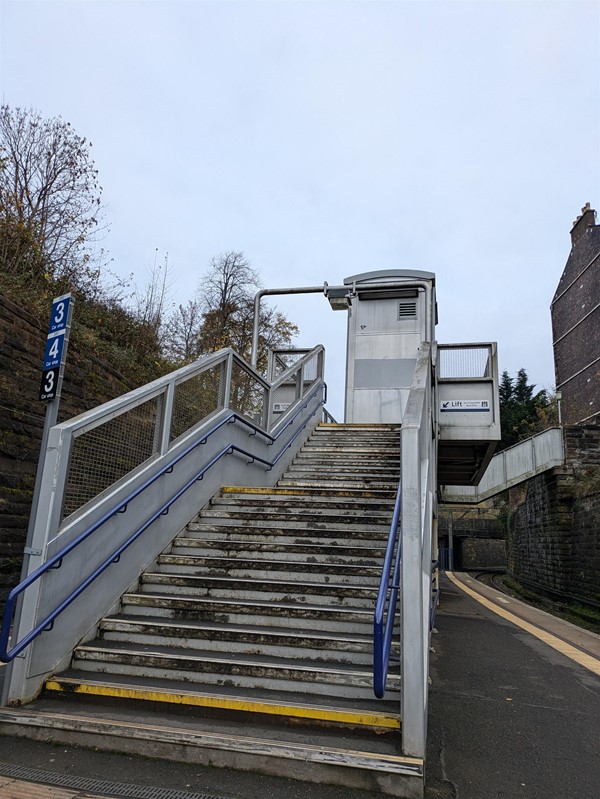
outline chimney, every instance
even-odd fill
[[[589,201],[581,210],[581,213],[574,222],[570,232],[572,247],[586,233],[588,229],[595,226],[596,214],[595,210],[591,209]]]

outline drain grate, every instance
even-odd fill
[[[130,799],[227,799],[227,797],[219,797],[212,795],[187,792],[178,790],[105,781],[71,775],[58,774],[54,772],[46,771],[0,762],[0,775],[7,777],[77,790],[81,790],[91,793],[108,795]]]

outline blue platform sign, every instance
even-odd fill
[[[71,294],[66,294],[53,300],[51,315],[48,333],[49,336],[54,333],[66,330],[69,308],[71,301]]]
[[[72,308],[72,297],[70,293],[53,299],[53,301],[42,367],[42,378],[39,395],[40,401],[52,401],[59,395],[62,382],[62,372],[64,368],[64,360],[70,327],[70,320]]]
[[[42,369],[44,370],[60,367],[64,343],[65,331],[61,330],[50,334],[47,339]]]

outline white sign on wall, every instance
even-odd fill
[[[487,400],[446,400],[441,402],[440,407],[441,413],[456,412],[490,412],[491,410],[490,402]]]

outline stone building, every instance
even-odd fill
[[[600,225],[596,225],[596,214],[588,202],[574,223],[570,233],[572,246],[568,259],[551,305],[551,309],[556,385],[557,392],[561,393],[562,419],[564,425],[600,425]]]

